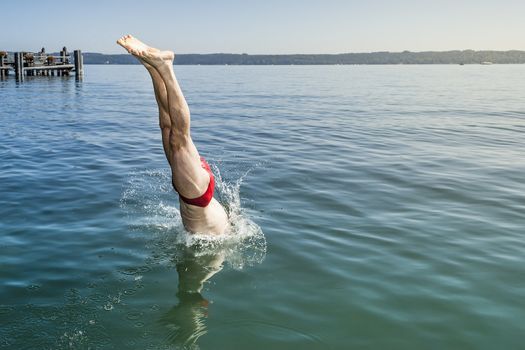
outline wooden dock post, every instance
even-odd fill
[[[7,71],[1,68],[5,67],[4,66],[4,57],[3,53],[0,53],[0,79],[3,79],[5,76]]]
[[[15,76],[17,81],[23,81],[24,79],[24,75],[23,58],[23,54],[20,52],[15,52],[14,56],[15,62]]]
[[[62,49],[61,53],[60,51],[61,59],[62,64],[68,64],[69,62],[67,50],[68,49],[64,46]]]
[[[64,46],[61,51],[60,54],[60,58],[62,65],[64,65],[68,63],[68,61],[67,56],[68,56],[67,52],[67,48]],[[61,76],[63,75],[63,71],[61,70],[57,70],[57,76]]]
[[[81,50],[74,50],[74,58],[75,74],[75,78],[78,80],[82,79],[83,75],[83,59],[82,55]]]

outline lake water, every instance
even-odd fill
[[[35,77],[17,85],[13,76],[0,83],[0,349],[523,349],[525,325],[525,65],[453,66],[175,66],[192,112],[192,134],[201,154],[209,160],[218,178],[217,196],[229,208],[236,230],[228,239],[197,238],[184,233],[160,140],[156,107],[148,74],[141,66],[85,66],[85,81],[77,83],[73,78]]]

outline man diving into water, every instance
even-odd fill
[[[172,171],[172,185],[179,195],[181,217],[185,228],[192,233],[206,233],[221,234],[225,232],[229,226],[227,213],[218,201],[213,198],[214,186],[214,177],[207,162],[200,156],[190,136],[190,111],[174,73],[173,68],[174,53],[170,51],[162,51],[148,46],[129,34],[119,39],[117,43],[138,59],[144,65],[151,76],[156,100],[158,105],[160,126],[162,134],[163,148]]]

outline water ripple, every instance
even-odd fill
[[[203,348],[358,348],[417,349],[431,347],[449,349],[521,349],[524,313],[525,187],[525,137],[523,65],[449,66],[362,66],[290,67],[176,66],[176,71],[192,111],[192,132],[198,147],[214,167],[218,179],[217,196],[235,216],[236,233],[231,240],[189,236],[183,230],[162,149],[153,93],[147,73],[140,66],[87,66],[85,82],[41,76],[17,85],[12,78],[0,82],[0,286],[0,348],[30,348],[171,349],[192,343]]]

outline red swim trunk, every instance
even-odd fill
[[[209,165],[203,157],[201,157],[201,164],[202,168],[208,172],[210,179],[208,186],[205,192],[200,196],[196,198],[188,198],[181,195],[176,188],[174,182],[173,185],[174,189],[178,192],[181,200],[186,203],[192,205],[200,207],[206,207],[211,201],[213,197],[215,184],[214,176],[211,170]]]

